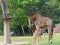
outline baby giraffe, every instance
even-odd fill
[[[36,27],[36,28],[34,32],[33,33],[33,45],[36,45],[40,43],[41,37],[41,33],[46,29],[45,25],[44,27],[40,27],[40,29],[37,24]]]

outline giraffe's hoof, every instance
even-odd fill
[[[52,44],[54,42],[49,42]]]
[[[51,39],[50,41],[51,45],[53,43]]]

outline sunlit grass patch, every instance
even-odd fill
[[[39,44],[40,45],[60,45],[60,34],[56,34],[54,35],[53,36],[53,43],[52,44],[48,43],[48,36],[42,36],[40,41],[43,43]],[[31,45],[33,40],[33,37],[31,36],[18,36],[12,37],[11,35],[11,41],[14,42],[18,43],[19,42],[30,42],[27,44],[21,44],[23,45]],[[4,40],[4,36],[0,36],[0,41],[3,41]],[[16,44],[19,45],[20,45],[20,44]]]

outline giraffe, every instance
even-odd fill
[[[41,38],[41,32],[45,30],[47,28],[48,29],[49,39],[48,41],[51,43],[52,43],[53,31],[53,20],[47,17],[45,17],[40,14],[36,14],[34,15],[29,18],[29,23],[31,31],[32,30],[33,34],[33,39],[36,40],[34,39],[39,38],[39,35]],[[36,29],[32,29],[33,28],[34,28]]]

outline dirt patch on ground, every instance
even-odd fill
[[[0,45],[20,45],[24,44],[28,45],[32,44],[31,45],[33,44],[29,42],[12,42],[9,44],[4,44],[4,42],[0,42]],[[39,44],[43,44],[48,42],[40,42]],[[37,45],[38,43],[34,44]]]
[[[27,44],[31,44],[28,42],[12,42],[9,44],[4,44],[4,42],[0,42],[0,45],[18,45]]]

